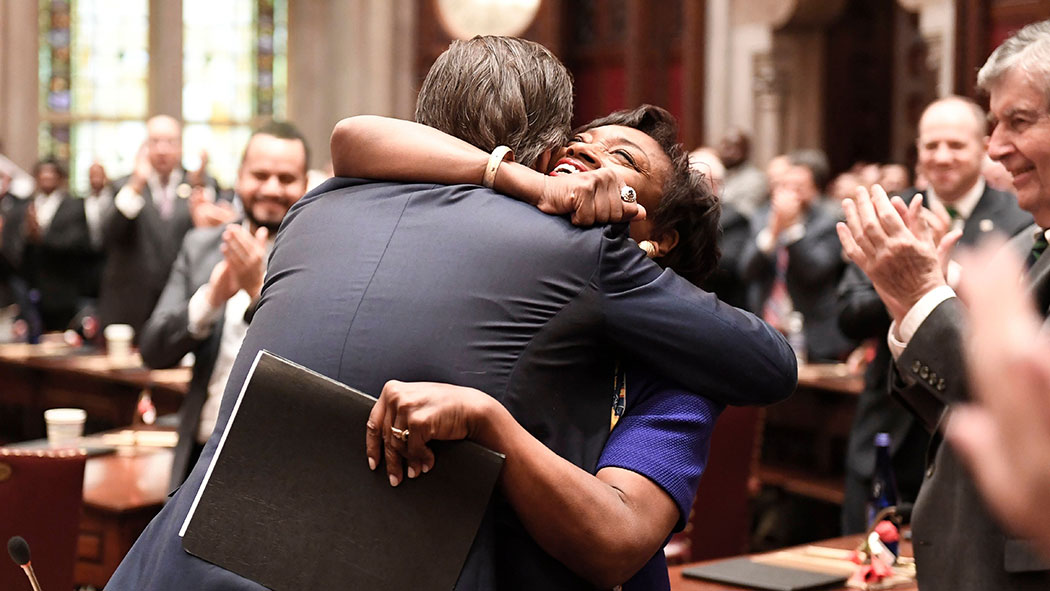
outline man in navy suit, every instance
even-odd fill
[[[263,348],[365,391],[378,393],[388,379],[444,381],[473,387],[492,394],[543,443],[577,465],[592,471],[608,433],[612,382],[616,359],[629,354],[697,392],[731,403],[768,403],[785,398],[795,388],[795,358],[781,335],[754,317],[721,303],[671,272],[661,272],[628,237],[623,224],[583,230],[477,185],[444,186],[332,179],[305,197],[290,211],[277,237],[258,307],[230,376],[213,434],[187,481],[135,545],[107,589],[262,589],[256,584],[184,553],[177,535],[233,409],[234,402],[257,352]],[[565,141],[570,119],[571,81],[562,64],[540,45],[518,39],[485,37],[454,44],[435,64],[420,94],[416,118],[485,148],[490,141],[511,146],[522,164],[545,166],[550,149]],[[501,497],[496,494],[456,586],[460,589],[531,588],[590,588],[585,582],[539,549]]]

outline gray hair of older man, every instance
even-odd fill
[[[516,162],[532,167],[538,157],[548,149],[564,145],[568,138],[572,113],[572,79],[563,64],[543,46],[523,39],[495,36],[478,36],[466,41],[456,41],[436,60],[424,81],[418,96],[415,117],[416,121],[460,138],[486,151],[505,145],[513,149]]]
[[[1024,27],[997,47],[979,71],[977,79],[977,87],[987,93],[1009,72],[1019,69],[1027,75],[1029,81],[1041,87],[1048,100],[1047,105],[1050,106],[1050,20],[1044,20]]]

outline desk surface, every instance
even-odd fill
[[[740,591],[748,588],[685,577],[681,572],[686,568],[716,561],[707,561],[705,562],[675,566],[669,568],[670,587],[672,591]],[[808,545],[829,548],[850,550],[856,548],[862,538],[859,534],[812,543]],[[910,541],[904,541],[901,547],[903,556],[912,556],[912,549]],[[917,591],[917,585],[913,583],[905,586],[894,587],[894,591]],[[844,591],[848,589],[844,586],[827,589],[824,591]]]
[[[846,363],[817,363],[811,364],[807,363],[799,365],[798,374],[798,384],[800,388],[808,388],[829,391],[849,395],[858,395],[863,391],[864,381],[863,373],[852,373]]]
[[[103,379],[109,381],[144,388],[159,386],[169,390],[185,394],[192,374],[192,369],[182,367],[160,370],[151,370],[143,366],[141,359],[137,353],[124,360],[115,360],[102,353],[86,353],[63,344],[49,344],[31,345],[19,343],[0,344],[0,363],[54,372],[75,374]]]

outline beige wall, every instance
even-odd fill
[[[38,70],[37,41],[37,1],[0,0],[0,138],[3,153],[21,168],[28,169],[37,160],[38,96],[37,74]]]
[[[414,24],[415,4],[412,0],[301,0],[289,2],[289,90],[288,117],[303,130],[314,152],[312,167],[321,168],[328,162],[328,142],[333,126],[339,119],[356,114],[372,114],[411,118],[415,100],[412,75],[415,46]]]

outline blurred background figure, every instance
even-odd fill
[[[740,275],[740,258],[750,234],[750,224],[748,218],[741,213],[734,204],[728,203],[723,199],[721,204],[720,231],[718,244],[721,254],[717,267],[702,283],[701,287],[718,295],[720,299],[736,307],[746,308],[746,285]],[[725,169],[716,151],[706,147],[702,147],[690,153],[689,158],[691,167],[700,172],[709,180],[716,195],[722,195]]]
[[[800,150],[787,155],[787,169],[774,182],[770,205],[760,210],[752,221],[752,237],[746,245],[741,262],[742,276],[748,284],[749,305],[767,321],[786,334],[801,332],[805,340],[803,355],[814,361],[842,360],[852,349],[852,343],[839,330],[836,317],[835,290],[845,266],[835,228],[836,219],[824,204],[823,188],[828,181],[829,171],[826,156],[818,150]],[[788,325],[800,321],[801,327]]]
[[[66,189],[67,174],[64,168],[56,159],[50,158],[39,161],[32,169],[37,186],[31,198],[18,203],[7,217],[5,225],[5,243],[6,256],[29,289],[34,291],[32,306],[43,322],[43,331],[61,331],[66,329],[80,308],[88,286],[88,268],[95,253],[88,230],[84,201],[71,196]]]
[[[115,323],[129,324],[138,332],[149,316],[163,288],[185,233],[194,225],[190,202],[193,189],[182,166],[182,130],[179,122],[168,115],[158,115],[147,121],[147,141],[135,159],[135,168],[131,175],[116,182],[118,190],[103,220],[106,260],[100,289],[99,308],[100,321],[103,326]],[[212,196],[218,193],[217,183],[202,173],[197,180],[211,190]],[[197,202],[212,201],[205,198],[197,198]]]
[[[880,167],[880,174],[878,182],[889,195],[899,195],[912,185],[909,172],[907,167],[902,164],[890,164],[885,164]]]
[[[717,153],[713,148],[707,147],[701,147],[689,153],[689,159],[690,167],[704,175],[715,194],[721,196],[724,188],[726,169]],[[726,204],[723,199],[723,206]]]
[[[750,217],[766,199],[769,189],[765,175],[750,161],[751,151],[750,137],[738,128],[728,132],[718,145],[718,154],[726,170],[723,202],[732,204],[741,214]]]

